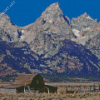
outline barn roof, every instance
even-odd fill
[[[18,84],[23,85],[31,84],[31,83],[33,79],[34,78],[36,78],[34,77],[40,74],[20,74],[20,75],[16,77],[14,84]]]
[[[38,75],[41,77],[39,74],[21,74],[17,76],[14,83],[10,85],[2,86],[0,88],[16,88],[21,87],[26,85],[31,84],[32,80]]]

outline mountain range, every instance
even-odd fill
[[[36,73],[53,75],[58,74],[69,75],[73,74],[74,75],[100,75],[100,22],[98,22],[96,18],[95,21],[93,18],[89,16],[86,12],[80,16],[71,20],[65,15],[63,15],[63,13],[60,7],[59,3],[53,3],[47,8],[35,22],[29,25],[22,27],[20,27],[14,24],[11,20],[9,16],[3,13],[0,13],[0,76],[15,75],[17,75],[21,73],[31,73],[35,74]]]

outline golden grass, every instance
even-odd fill
[[[16,94],[4,93],[0,93],[0,100],[100,100],[100,92],[94,92],[96,93],[92,93],[78,94],[80,93],[74,94],[58,94],[60,95],[54,94],[40,93],[35,93],[27,94],[29,93],[25,94],[21,93],[20,94]]]

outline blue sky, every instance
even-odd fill
[[[36,19],[40,17],[43,11],[51,4],[57,2],[59,3],[64,15],[68,16],[71,20],[74,16],[74,18],[79,16],[85,12],[87,12],[93,19],[97,19],[100,23],[100,0],[0,0],[0,12],[6,11],[5,14],[9,15],[13,23],[14,23],[19,26],[25,26],[36,21]],[[8,7],[9,9],[6,8]]]

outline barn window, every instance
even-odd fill
[[[39,84],[39,80],[37,80],[37,84]]]

